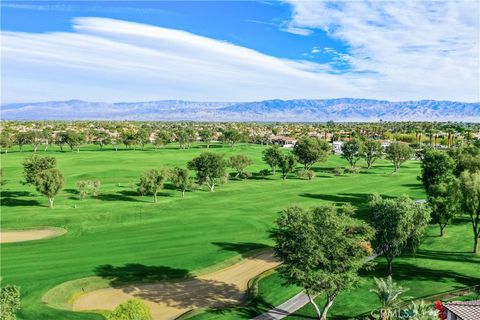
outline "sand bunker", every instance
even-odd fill
[[[246,259],[227,268],[187,280],[168,281],[151,284],[132,285],[123,287],[102,289],[83,294],[73,302],[73,310],[77,311],[98,310],[112,310],[121,303],[133,298],[141,298],[148,305],[155,320],[163,320],[174,319],[190,310],[200,308],[219,308],[241,303],[245,298],[249,280],[280,264],[273,256],[272,252],[266,252]]]
[[[0,231],[0,243],[6,243],[21,242],[42,239],[55,237],[65,234],[66,230],[62,228],[56,228],[50,227],[52,228],[33,229],[27,230],[18,230],[16,231],[12,230],[4,231]]]

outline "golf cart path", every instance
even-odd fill
[[[112,310],[121,303],[133,298],[141,298],[150,309],[154,320],[167,320],[174,319],[191,310],[199,308],[222,308],[241,303],[244,301],[249,281],[264,272],[277,266],[281,263],[273,257],[273,251],[268,251],[245,259],[227,268],[186,280],[166,281],[149,284],[130,285],[114,288],[108,288],[92,291],[79,296],[73,303],[73,311]]]
[[[43,239],[55,237],[65,234],[66,230],[62,228],[56,228],[50,227],[48,228],[35,229],[19,230],[6,230],[0,231],[0,243],[6,243],[23,242],[27,241]]]

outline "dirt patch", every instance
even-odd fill
[[[280,264],[273,256],[272,252],[268,251],[243,260],[227,268],[199,276],[189,280],[167,281],[151,284],[132,285],[115,288],[106,288],[86,293],[82,295],[73,302],[73,310],[78,311],[105,310],[112,310],[121,303],[133,298],[142,298],[150,308],[154,320],[164,320],[175,319],[187,311],[199,308],[220,308],[242,303],[245,298],[249,280]]]
[[[23,242],[27,241],[43,239],[55,237],[65,234],[66,230],[62,228],[55,228],[51,227],[49,228],[34,229],[22,230],[8,230],[0,231],[0,243],[4,243]]]

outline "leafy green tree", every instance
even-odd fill
[[[188,169],[178,167],[174,167],[170,174],[170,176],[172,181],[175,186],[175,187],[179,188],[182,193],[182,198],[184,198],[185,194],[186,191],[192,188],[193,183],[190,177],[190,174]]]
[[[388,266],[388,274],[392,274],[392,263],[394,258],[404,252],[415,251],[418,245],[430,218],[430,212],[427,206],[416,202],[405,196],[393,199],[383,199],[378,195],[373,195],[369,203],[369,221],[376,231],[372,244],[375,252],[380,253],[386,258]]]
[[[35,129],[28,132],[29,136],[29,140],[34,150],[34,152],[37,152],[38,148],[42,141],[42,136],[41,131]]]
[[[23,151],[23,147],[31,143],[31,135],[28,133],[30,132],[18,132],[16,136],[16,143],[18,146],[21,152]]]
[[[242,135],[238,130],[234,129],[226,129],[223,133],[221,137],[221,140],[225,143],[231,144],[229,145],[232,147],[234,147],[236,143],[237,143],[242,139]]]
[[[145,305],[141,299],[132,299],[125,302],[119,305],[111,312],[106,316],[107,320],[151,320],[153,319],[150,312],[149,308]]]
[[[207,146],[208,149],[214,136],[214,131],[207,128],[205,128],[200,131],[199,132],[199,136],[202,142],[204,142]]]
[[[11,134],[7,131],[3,130],[0,134],[0,147],[5,150],[5,153],[7,153],[9,148],[13,145],[13,135]]]
[[[125,146],[126,149],[128,149],[135,146],[135,145],[138,141],[136,134],[133,130],[126,130],[121,133],[121,138],[122,142]]]
[[[153,195],[154,199],[154,203],[157,203],[157,195],[159,191],[163,188],[164,183],[166,179],[166,175],[164,171],[155,169],[152,169],[145,171],[143,175],[141,176],[140,181],[138,185],[138,192],[142,195]]]
[[[480,235],[480,171],[473,172],[465,171],[459,177],[457,190],[457,198],[462,211],[469,216],[472,225],[474,241],[473,248],[473,253],[478,254],[478,243]]]
[[[16,320],[16,313],[20,308],[20,291],[19,287],[12,285],[6,285],[0,289],[0,318],[3,320]]]
[[[295,156],[292,154],[285,154],[287,155],[283,155],[279,164],[280,170],[281,168],[282,176],[283,180],[286,180],[289,173],[293,172],[295,168],[296,162]]]
[[[197,157],[188,162],[188,168],[196,171],[199,184],[207,184],[211,192],[213,192],[217,184],[225,180],[227,175],[226,171],[227,163],[224,159],[222,155],[212,153],[208,152],[203,152]]]
[[[383,148],[380,142],[378,141],[372,140],[368,140],[363,144],[365,145],[362,156],[363,156],[367,164],[367,169],[370,169],[375,161],[382,158],[384,151],[383,153]]]
[[[480,171],[480,143],[478,142],[466,147],[464,146],[459,146],[449,150],[449,155],[454,159],[456,163],[456,167],[454,171],[455,176],[459,176],[463,172],[467,170],[471,172]]]
[[[431,195],[428,196],[428,203],[431,209],[431,221],[439,226],[440,230],[440,236],[444,236],[444,230],[446,227],[454,218],[460,211],[459,205],[455,193],[451,191],[455,186],[454,180],[452,180],[452,183],[439,183],[434,185],[430,187],[430,191]]]
[[[436,150],[427,150],[424,155],[421,163],[422,168],[421,179],[427,193],[429,206],[432,210],[431,217],[433,222],[439,225],[440,229],[440,236],[443,236],[445,228],[459,211],[458,205],[453,193],[451,191],[454,187],[455,178],[453,173],[456,167],[455,161],[445,152]]]
[[[331,147],[326,141],[315,138],[305,137],[298,140],[293,149],[293,154],[297,157],[298,161],[304,165],[304,169],[309,169],[314,163],[327,160],[328,155],[331,151]]]
[[[52,142],[54,137],[53,136],[53,132],[51,128],[43,128],[42,133],[41,131],[41,136],[44,142],[44,152],[46,152],[49,146]]]
[[[63,152],[63,148],[66,143],[67,139],[67,133],[65,132],[60,132],[55,135],[55,144],[59,146],[61,151]]]
[[[286,279],[287,283],[303,287],[317,313],[319,319],[325,320],[329,309],[339,293],[354,287],[359,283],[358,271],[365,265],[367,257],[370,253],[361,244],[369,241],[373,234],[373,230],[365,224],[350,217],[339,214],[334,206],[328,206],[318,207],[311,210],[306,210],[300,207],[293,206],[284,210],[276,222],[276,226],[271,235],[275,242],[275,255],[280,258],[283,262],[279,269],[280,274]],[[322,311],[314,301],[314,297],[323,292],[327,299]]]
[[[388,278],[384,279],[380,278],[380,279],[374,277],[376,288],[369,291],[376,294],[381,304],[380,315],[380,319],[383,320],[393,319],[395,309],[399,307],[403,301],[400,296],[408,290],[402,287],[393,281],[392,277],[388,275]]]
[[[247,167],[253,164],[253,162],[248,156],[241,154],[237,155],[234,155],[230,157],[229,162],[229,166],[236,170],[236,174],[235,178],[241,177],[242,178],[247,178],[249,175],[249,173],[245,171]]]
[[[413,150],[407,143],[399,142],[392,142],[391,145],[386,148],[386,158],[392,162],[394,166],[394,172],[398,171],[403,163],[410,159],[413,155]]]
[[[150,142],[150,134],[151,132],[145,128],[141,128],[141,129],[137,131],[135,135],[135,139],[140,146],[141,146],[142,150],[146,147],[144,146]]]
[[[453,173],[456,167],[456,163],[446,152],[435,150],[427,150],[424,155],[422,160],[421,167],[421,179],[426,191],[429,196],[432,196],[432,186],[442,183],[450,184],[454,176]]]
[[[80,132],[70,130],[66,132],[66,143],[70,148],[72,152],[76,147],[78,153],[79,151],[79,147],[84,141],[84,137],[82,133]]]
[[[41,157],[37,155],[33,155],[33,156],[26,158],[22,164],[23,168],[24,184],[34,184],[37,175],[42,171],[55,168],[56,166],[56,158],[47,156]]]
[[[186,129],[181,129],[177,131],[176,136],[176,140],[179,144],[182,149],[190,148],[191,144],[195,141],[195,132],[193,129],[189,128],[184,128]]]
[[[171,142],[171,135],[166,131],[160,131],[156,133],[156,138],[155,136],[154,144],[156,148],[167,145],[167,144]]]
[[[282,158],[283,158],[283,154],[279,147],[275,145],[268,148],[263,151],[263,161],[268,164],[271,168],[272,172],[272,174],[275,174],[277,166],[279,165]]]
[[[110,134],[106,131],[102,130],[98,130],[94,132],[93,143],[99,146],[102,151],[104,147],[104,146],[110,144],[111,142]]]
[[[342,152],[342,157],[346,159],[350,165],[351,167],[355,167],[356,164],[361,157],[364,153],[365,147],[364,143],[359,139],[353,139],[349,141],[348,141],[343,144],[341,148]]]
[[[42,194],[48,197],[49,203],[49,207],[53,209],[54,203],[54,198],[62,188],[64,183],[64,178],[62,173],[56,167],[51,169],[43,170],[37,174],[34,181],[34,185],[37,191]]]

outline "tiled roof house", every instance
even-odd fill
[[[443,304],[445,311],[447,317],[446,320],[480,320],[480,300],[475,300],[473,301],[458,301],[448,302]]]

